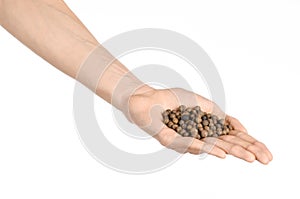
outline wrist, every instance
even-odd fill
[[[115,95],[113,97],[113,105],[120,110],[131,123],[135,123],[131,115],[133,110],[136,110],[146,106],[148,100],[146,99],[151,99],[151,97],[156,91],[157,90],[148,85],[140,81],[139,84],[136,82],[130,86],[125,89],[123,89],[123,92]],[[137,98],[142,103],[135,103]]]
[[[144,95],[142,96],[151,95],[157,90],[155,89],[136,78],[133,74],[129,72],[129,73],[124,76],[119,82],[118,84],[115,88],[112,97],[112,102],[111,104],[113,105],[124,113],[128,111],[129,106],[129,102],[131,98],[131,97],[135,96]]]
[[[135,89],[131,96],[144,95],[149,95],[153,94],[156,90],[156,89],[144,83],[142,83],[144,84]]]

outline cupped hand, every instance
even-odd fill
[[[128,101],[127,111],[123,111],[129,120],[137,125],[155,138],[164,146],[181,153],[190,152],[188,153],[196,154],[207,153],[224,159],[228,153],[229,154],[249,162],[252,162],[256,160],[264,164],[268,164],[272,159],[272,155],[265,145],[249,135],[241,123],[236,119],[223,113],[217,105],[211,101],[201,96],[189,91],[180,88],[168,89],[143,89],[145,88],[135,91],[135,94],[131,95]],[[230,131],[228,135],[224,135],[217,138],[213,137],[208,137],[200,140],[190,137],[183,137],[163,124],[162,119],[162,112],[167,109],[174,109],[181,105],[184,105],[188,107],[200,106],[203,111],[214,114],[222,118],[223,118],[233,126],[234,130]]]

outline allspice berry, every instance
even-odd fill
[[[204,130],[201,132],[201,137],[204,138],[208,136],[208,131]]]
[[[162,114],[162,120],[164,124],[175,131],[182,136],[187,137],[193,137],[197,139],[201,139],[207,137],[216,137],[226,135],[231,131],[234,130],[233,126],[223,119],[217,118],[219,117],[210,113],[203,112],[199,106],[191,107],[186,107],[185,105],[181,105],[177,108],[172,110],[170,109],[165,110]]]
[[[209,121],[207,120],[205,120],[201,123],[205,126],[208,126],[209,125]]]
[[[176,124],[180,121],[176,118],[173,118],[172,121],[175,125]]]

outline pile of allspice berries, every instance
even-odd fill
[[[199,106],[191,107],[187,107],[182,105],[177,108],[173,110],[167,109],[162,113],[163,119],[163,123],[170,128],[174,130],[179,134],[185,137],[193,137],[197,139],[200,139],[208,137],[216,137],[228,134],[234,128],[230,124],[223,119],[218,118],[218,116],[209,113],[203,112]]]

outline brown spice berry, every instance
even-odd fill
[[[191,130],[192,129],[192,125],[188,125],[186,128],[187,130]]]
[[[173,110],[168,109],[162,112],[162,122],[170,128],[174,129],[177,133],[183,136],[190,136],[199,139],[207,137],[215,137],[219,136],[226,135],[232,130],[234,129],[233,126],[223,119],[219,119],[218,116],[210,113],[203,112],[199,106],[191,107],[187,107],[182,105],[177,108]]]
[[[176,114],[172,113],[169,115],[170,119],[172,119],[176,117]]]
[[[189,115],[187,114],[183,114],[181,117],[181,119],[185,121],[189,120]]]
[[[170,121],[167,125],[168,125],[169,128],[171,128],[173,124],[174,123]]]
[[[196,117],[195,120],[196,124],[197,123],[203,122],[202,121],[201,117]]]
[[[201,132],[201,137],[204,138],[208,136],[208,131],[204,130]]]
[[[208,120],[203,120],[202,123],[204,126],[208,126],[209,124]]]
[[[196,106],[193,108],[197,111],[200,111],[201,110],[200,106]]]
[[[181,106],[180,105],[178,109],[181,113],[182,112],[186,109],[186,106],[182,105]]]
[[[187,132],[186,132],[182,135],[185,137],[189,137],[191,135]]]
[[[176,118],[173,118],[172,121],[175,125],[176,124],[180,121]]]
[[[169,120],[169,118],[164,118],[163,121],[165,124],[168,124]]]
[[[203,127],[202,124],[198,123],[200,124],[197,124],[197,127],[198,129]]]
[[[195,128],[193,128],[190,130],[191,134],[197,134],[198,132],[199,131]]]

